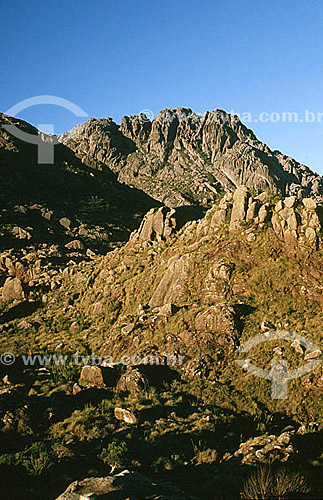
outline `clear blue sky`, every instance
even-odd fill
[[[70,100],[84,109],[89,116],[100,117],[112,116],[119,123],[124,114],[137,114],[144,109],[150,109],[156,115],[160,109],[168,107],[190,107],[197,112],[219,108],[231,111],[253,113],[255,118],[262,112],[297,112],[302,115],[306,109],[323,114],[323,0],[232,0],[228,2],[216,0],[91,0],[11,0],[0,4],[1,33],[0,58],[0,110],[4,111],[23,99],[43,94],[51,94]],[[323,118],[321,123],[255,123],[249,124],[261,140],[304,163],[323,175]],[[55,132],[59,133],[82,121],[66,110],[50,106],[38,106],[21,112],[18,116],[36,125],[40,123],[55,123]]]

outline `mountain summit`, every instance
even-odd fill
[[[228,114],[221,110],[208,111],[202,116],[187,108],[163,109],[152,122],[143,114],[136,116],[124,116],[119,127],[111,118],[103,119],[89,119],[85,124],[74,127],[72,131],[59,136],[59,140],[75,152],[84,163],[99,168],[107,166],[116,173],[119,181],[137,187],[164,204],[172,207],[181,205],[196,204],[207,206],[212,203],[220,192],[231,191],[242,185],[262,191],[267,189],[286,195],[310,196],[321,197],[323,192],[323,185],[321,177],[302,164],[278,151],[273,151],[265,144],[258,140],[254,133],[243,124],[237,116]]]

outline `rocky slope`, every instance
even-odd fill
[[[30,500],[101,498],[147,498],[253,499],[264,490],[269,498],[321,498],[323,461],[322,365],[316,364],[312,372],[288,382],[288,398],[272,400],[271,383],[246,370],[251,363],[268,371],[274,362],[291,370],[322,358],[323,207],[320,202],[321,179],[302,166],[259,143],[250,131],[232,119],[221,125],[215,112],[198,118],[187,109],[161,113],[152,124],[140,117],[124,118],[120,128],[110,120],[92,120],[77,129],[75,138],[64,135],[65,145],[56,146],[55,165],[38,165],[35,146],[21,143],[0,128],[1,233],[0,272],[0,354],[12,353],[17,357],[0,356],[0,497]],[[237,348],[261,332],[269,341],[257,346],[246,355]],[[1,123],[16,123],[26,131],[37,134],[35,128],[9,117],[0,116]],[[120,183],[115,176],[127,183],[136,184],[167,204],[162,206],[143,192]],[[215,197],[216,201],[206,213],[198,207],[172,205],[207,205]],[[294,339],[297,334],[316,344],[308,346]],[[281,333],[286,340],[274,338],[273,330]],[[24,356],[37,355],[31,362]]]
[[[25,133],[37,135],[38,131],[26,122],[0,114],[0,285],[8,272],[10,276],[29,276],[27,282],[42,286],[55,276],[60,280],[60,274],[67,261],[88,260],[98,254],[103,253],[127,240],[132,230],[139,226],[142,217],[149,208],[158,206],[158,203],[142,192],[119,183],[112,171],[107,168],[101,172],[82,163],[70,149],[60,144],[55,145],[55,164],[46,165],[37,163],[37,146],[17,139],[1,125],[14,125]]]
[[[38,131],[26,122],[0,114],[0,202],[1,244],[2,248],[21,247],[28,243],[67,244],[74,240],[80,240],[82,247],[107,251],[112,242],[123,241],[127,239],[130,232],[138,226],[143,215],[151,206],[159,206],[156,202],[140,191],[124,186],[117,181],[112,171],[107,168],[102,172],[84,165],[70,149],[60,144],[55,146],[55,163],[51,165],[37,164],[37,146],[17,139],[3,128],[2,125],[14,125],[22,131],[32,135],[37,135]]]
[[[289,498],[320,498],[322,494],[322,365],[303,377],[288,382],[288,398],[279,400],[271,399],[271,381],[255,377],[235,361],[242,360],[268,370],[273,359],[294,368],[322,357],[322,278],[323,272],[322,207],[311,198],[281,197],[273,193],[259,193],[241,187],[224,196],[200,219],[183,224],[177,211],[166,207],[150,211],[125,245],[91,261],[66,265],[59,284],[51,290],[25,288],[25,277],[18,278],[25,295],[7,296],[7,290],[17,289],[9,275],[2,291],[2,330],[0,349],[17,354],[17,363],[1,368],[0,433],[4,438],[0,458],[4,466],[3,488],[12,488],[12,472],[21,474],[25,498],[69,498],[80,498],[91,487],[104,498],[104,487],[118,498],[118,489],[127,491],[128,477],[117,475],[125,468],[150,478],[139,477],[138,488],[156,488],[150,494],[163,495],[161,482],[169,481],[185,494],[202,499],[231,498],[257,498],[248,494],[254,473],[265,474],[267,483],[283,476]],[[273,330],[301,335],[317,345],[317,351],[292,341],[269,339]],[[32,366],[24,366],[22,355],[34,353],[67,357],[64,365],[40,359]],[[262,331],[270,341],[254,348],[247,357],[236,350],[239,346]],[[111,475],[108,466],[117,472]]]
[[[191,109],[162,110],[152,122],[144,115],[123,117],[120,127],[111,118],[103,119],[90,119],[85,124],[74,127],[71,133],[65,133],[58,139],[74,151],[84,162],[96,168],[108,167],[116,173],[120,182],[135,186],[169,207],[190,204],[200,204],[207,206],[215,200],[219,192],[232,191],[238,186],[243,185],[259,190],[269,189],[287,195],[297,195],[321,197],[323,193],[322,178],[305,166],[277,151],[272,151],[235,117],[220,111],[206,112],[203,116],[197,115]]]

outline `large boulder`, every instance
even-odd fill
[[[276,204],[271,220],[272,225],[275,232],[279,239],[285,240],[286,244],[293,244],[297,241],[299,234],[299,215],[295,210],[294,206],[286,206],[284,202],[281,201]],[[291,202],[288,204],[291,205]]]
[[[216,227],[221,227],[226,221],[227,216],[229,212],[229,207],[232,207],[232,194],[227,193],[220,201],[217,206],[216,210],[213,215],[212,218],[211,223],[211,227],[218,228]]]
[[[149,302],[150,307],[159,307],[169,303],[178,304],[185,295],[189,278],[191,265],[191,257],[188,255],[176,256],[169,259],[167,270],[159,282]]]
[[[246,215],[246,221],[249,221],[254,219],[257,217],[259,209],[261,205],[260,200],[252,200],[250,197],[249,202],[248,209]]]
[[[136,414],[134,412],[127,409],[117,407],[114,411],[114,416],[115,414],[116,419],[124,422],[128,424],[134,425],[138,423],[138,418]]]
[[[202,297],[207,303],[222,302],[227,295],[230,289],[229,280],[232,272],[232,268],[231,264],[222,259],[219,260],[214,262],[210,269],[208,274],[205,279],[202,293]]]
[[[110,366],[105,366],[87,365],[82,368],[79,380],[80,383],[87,386],[101,388],[111,387],[115,387],[122,373],[125,368],[123,364],[115,364]]]
[[[175,212],[172,208],[172,210],[166,207],[162,207],[158,209],[151,209],[145,216],[136,234],[137,238],[142,241],[150,241],[155,240],[159,241],[166,238],[166,234],[169,235],[174,231],[176,227],[176,220],[173,216]]]
[[[164,206],[157,209],[152,209],[145,215],[139,228],[132,236],[132,239],[138,239],[141,241],[153,241],[155,240],[160,241],[166,239],[183,226],[186,222],[198,219],[202,216],[203,212],[199,208],[186,206],[188,207],[169,208]]]
[[[87,385],[102,388],[106,387],[106,385],[103,378],[102,368],[98,366],[93,366],[87,365],[82,368],[82,369],[79,381],[84,384]]]
[[[131,394],[135,394],[143,391],[147,391],[149,388],[149,383],[147,378],[143,372],[138,368],[128,367],[125,373],[121,377],[117,385],[117,390],[120,391],[130,392]]]
[[[265,460],[269,461],[274,459],[283,462],[287,462],[290,458],[290,457],[296,453],[293,443],[293,437],[295,433],[295,429],[289,429],[284,431],[279,435],[269,435],[258,436],[240,444],[239,449],[234,453],[234,457],[240,458],[242,464],[255,464]]]
[[[15,277],[17,278],[7,278],[7,279],[4,284],[2,291],[2,296],[4,300],[22,300],[25,298],[25,294],[22,282],[19,278]]]
[[[70,250],[84,250],[85,248],[84,244],[79,240],[73,240],[65,245],[66,248]]]
[[[226,222],[227,210],[226,208],[221,208],[218,210],[216,210],[212,218],[211,225],[211,226],[215,228],[220,227]]]
[[[258,212],[258,214],[257,218],[259,223],[262,224],[269,221],[270,219],[271,212],[270,209],[269,204],[265,204],[261,206]]]
[[[112,476],[87,478],[73,482],[68,487],[56,500],[81,500],[99,498],[105,499],[122,500],[128,499],[135,500],[155,499],[180,500],[193,499],[193,497],[183,494],[168,484],[153,480],[141,474],[126,470],[118,474]]]
[[[233,195],[233,206],[231,215],[231,219],[230,228],[232,229],[236,228],[236,223],[240,222],[245,220],[248,207],[248,203],[249,195],[248,190],[245,186],[241,186],[236,189]]]
[[[71,229],[71,220],[66,217],[62,217],[59,221],[59,223],[62,227],[68,231],[72,230]]]
[[[162,388],[165,383],[171,383],[172,381],[180,379],[180,374],[166,365],[150,364],[140,364],[142,365],[128,366],[128,367],[119,380],[117,386],[117,390],[128,392],[135,394],[143,391],[147,391],[150,387],[154,387],[158,389]]]
[[[233,352],[237,344],[238,334],[236,327],[236,317],[234,309],[225,303],[218,303],[199,313],[195,319],[195,327],[199,338],[203,340],[203,342],[217,347],[222,349],[226,352]]]

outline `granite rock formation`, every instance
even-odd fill
[[[91,119],[60,136],[59,140],[73,150],[82,161],[96,168],[102,169],[107,166],[114,171],[120,181],[143,190],[155,199],[170,207],[192,204],[208,205],[216,199],[218,193],[224,191],[233,191],[239,186],[244,185],[261,191],[267,189],[279,192],[285,195],[321,196],[323,192],[322,179],[305,166],[277,151],[273,151],[266,145],[257,139],[253,132],[240,122],[237,117],[218,110],[207,112],[202,116],[194,113],[190,108],[164,109],[152,122],[144,115],[123,117],[120,127],[110,118],[104,119]]]

